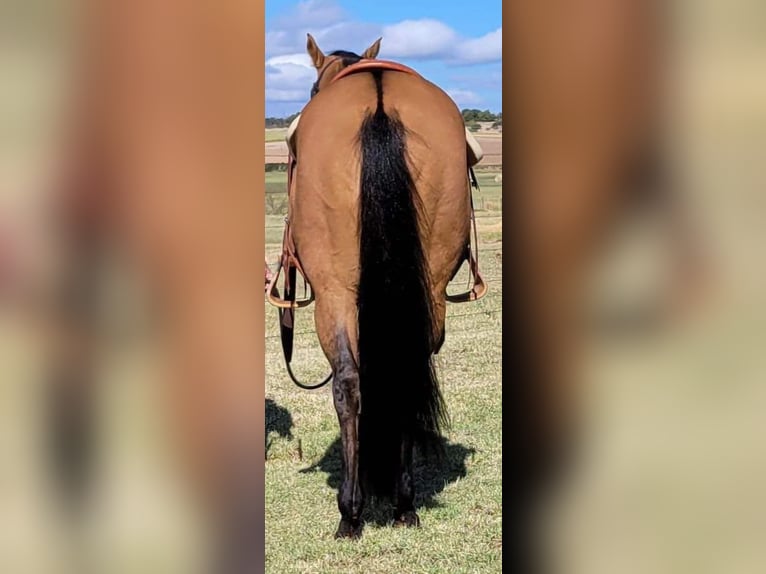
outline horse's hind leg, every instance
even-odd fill
[[[402,441],[401,450],[401,467],[397,487],[397,495],[394,526],[406,526],[411,527],[420,525],[419,518],[415,510],[414,504],[415,490],[413,468],[413,444],[411,439],[406,438]]]
[[[356,538],[360,536],[363,528],[361,517],[364,504],[364,497],[361,487],[359,473],[359,451],[358,428],[360,409],[360,380],[357,366],[352,353],[347,332],[343,329],[336,337],[337,358],[333,362],[333,398],[340,426],[342,447],[342,480],[337,499],[341,518],[335,538]]]

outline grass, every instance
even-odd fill
[[[490,280],[490,292],[478,303],[451,306],[448,310],[447,338],[438,361],[443,390],[453,423],[447,438],[448,463],[442,471],[419,465],[416,502],[423,526],[418,530],[395,529],[376,519],[366,526],[362,539],[356,542],[336,541],[332,538],[339,519],[336,497],[340,469],[338,425],[329,387],[314,392],[300,390],[290,381],[284,369],[275,309],[267,308],[266,373],[267,377],[266,550],[268,573],[389,572],[458,573],[501,572],[502,477],[501,472],[501,310],[500,185],[494,182],[495,173],[480,175],[481,191],[474,196],[497,208],[477,211],[481,244],[480,261],[484,275]],[[298,313],[294,365],[297,376],[312,382],[330,373],[313,331],[312,308]],[[267,250],[271,261],[279,251],[283,213],[267,215]],[[284,193],[285,174],[273,173],[266,176],[268,193]],[[456,279],[455,292],[468,280],[464,270]]]
[[[280,142],[284,140],[287,130],[286,128],[273,128],[265,130],[265,142]]]

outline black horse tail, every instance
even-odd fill
[[[434,338],[434,315],[429,273],[420,236],[420,201],[408,166],[405,128],[395,113],[386,114],[383,107],[382,72],[373,72],[377,90],[377,108],[366,115],[359,133],[361,151],[360,206],[360,276],[357,295],[359,368],[361,396],[361,410],[359,424],[359,461],[360,477],[369,494],[384,498],[391,497],[395,490],[403,445],[413,444],[423,454],[441,455],[441,430],[448,422],[433,363]]]

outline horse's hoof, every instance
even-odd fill
[[[345,519],[341,519],[339,526],[335,534],[335,539],[345,539],[356,540],[361,536],[362,530],[362,522],[353,523]]]
[[[419,517],[415,511],[407,511],[395,517],[394,526],[397,527],[420,527],[420,522]]]

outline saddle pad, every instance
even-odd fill
[[[483,157],[483,151],[480,145],[471,132],[465,127],[465,132],[468,154],[468,161],[469,167],[472,167],[478,163]]]
[[[483,150],[478,142],[469,130],[465,127],[465,136],[467,147],[468,163],[470,168],[475,165],[483,158]],[[294,138],[300,119],[300,113],[291,123],[287,131],[285,138],[288,149],[290,153],[293,157],[297,157],[296,151],[294,145]]]
[[[299,113],[291,123],[288,128],[285,138],[290,154],[294,157],[296,156],[293,139],[300,119],[300,115]]]

